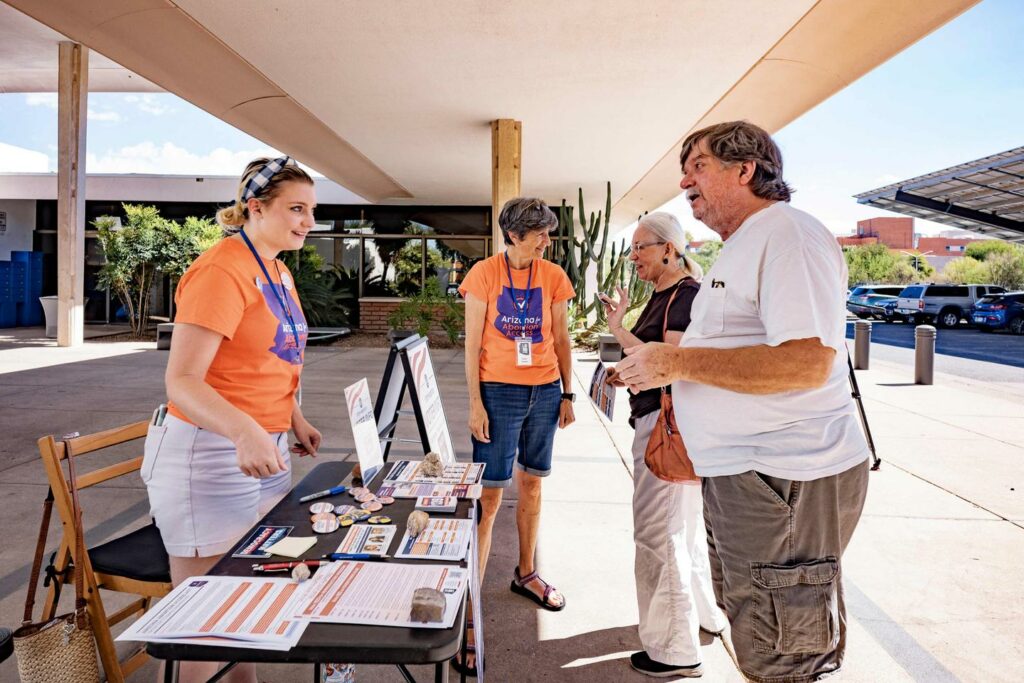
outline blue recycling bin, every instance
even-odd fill
[[[43,281],[43,253],[35,251],[11,251],[11,262],[24,264],[25,273],[22,284],[23,294],[19,299],[17,293],[14,294],[17,307],[17,326],[39,326],[43,324],[43,310],[39,300],[42,293]],[[18,285],[12,281],[12,286]]]

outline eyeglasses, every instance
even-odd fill
[[[646,247],[666,244],[668,242],[662,241],[651,241],[653,242],[639,243],[634,244],[630,247],[633,251],[638,252],[642,251]]]

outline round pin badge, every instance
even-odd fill
[[[367,519],[372,514],[368,511],[363,509],[355,509],[347,514],[357,521],[362,521]]]
[[[329,519],[333,519],[335,516],[333,511],[316,513],[311,516],[311,522],[315,522]]]
[[[382,525],[391,523],[391,518],[387,516],[380,515],[372,516],[367,520],[369,524],[374,525]]]
[[[361,503],[365,503],[376,499],[376,495],[368,491],[364,494],[358,495],[354,498]]]
[[[353,497],[356,498],[361,495],[369,494],[369,490],[365,487],[354,487],[349,489],[348,493]]]
[[[291,290],[293,285],[291,279],[287,273],[281,273],[281,281],[285,288]]]
[[[384,505],[390,505],[395,502],[395,498],[391,496],[378,496],[377,501]]]
[[[333,503],[322,502],[318,502],[312,504],[309,509],[311,513],[315,514],[326,513],[330,513],[335,512]]]
[[[352,526],[355,522],[355,518],[348,514],[338,515],[337,520],[338,523],[342,528]]]
[[[312,528],[315,533],[330,533],[336,531],[340,525],[338,519],[332,515],[325,519],[320,519],[313,522]]]
[[[370,512],[376,512],[381,510],[383,506],[381,502],[376,500],[369,500],[369,501],[362,503],[362,508]]]
[[[338,515],[344,515],[349,513],[356,509],[353,505],[339,505],[334,508],[333,512]]]

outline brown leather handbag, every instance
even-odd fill
[[[657,478],[668,482],[677,483],[699,481],[688,455],[676,423],[673,407],[672,396],[662,386],[660,400],[661,406],[656,424],[647,443],[644,460],[647,467]],[[666,306],[663,322],[662,341],[666,336],[669,310],[679,289],[677,285]]]
[[[84,595],[84,577],[81,567],[85,552],[81,515],[75,474],[74,459],[70,441],[65,440],[64,444],[69,470],[69,486],[72,498],[76,543],[74,558],[74,578],[76,597],[74,610],[44,622],[32,623],[32,612],[53,502],[52,490],[48,492],[28,588],[23,624],[13,635],[13,640],[20,678],[23,683],[54,683],[68,681],[79,683],[99,683],[100,679],[95,640]]]

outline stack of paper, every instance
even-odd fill
[[[462,561],[466,556],[468,547],[474,528],[474,520],[468,519],[431,518],[423,531],[413,539],[407,531],[395,555],[396,558],[453,561]]]
[[[302,593],[300,584],[286,578],[259,578],[216,576],[202,576],[187,579],[130,626],[117,640],[212,645],[273,650],[288,650],[298,642],[307,625],[305,620],[296,619]]]
[[[415,461],[401,460],[395,462],[385,478],[386,484],[401,483],[425,483],[462,485],[477,484],[481,482],[485,465],[481,463],[457,463],[445,465],[441,477],[429,477],[422,474],[422,461]]]
[[[482,484],[460,484],[456,485],[448,484],[413,483],[385,482],[385,485],[380,487],[377,492],[378,497],[388,496],[396,498],[413,498],[430,497],[434,498],[449,497],[475,499],[482,497]]]

